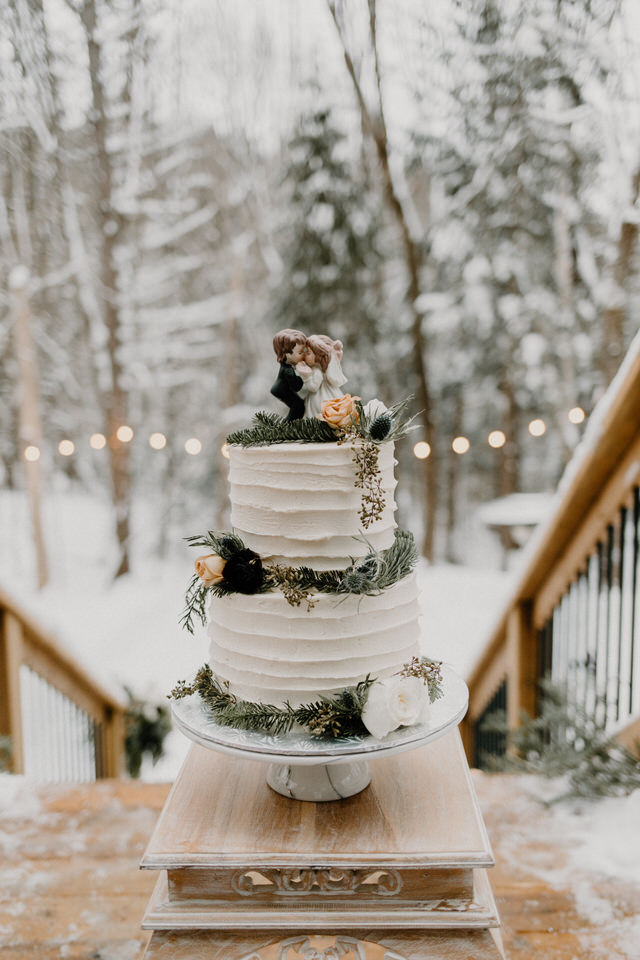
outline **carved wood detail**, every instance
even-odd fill
[[[365,892],[373,896],[387,897],[397,895],[402,888],[402,878],[399,872],[395,870],[347,869],[332,867],[328,868],[294,869],[264,869],[235,872],[232,878],[232,888],[237,894],[247,897],[263,892],[265,888],[275,888],[277,894],[285,896],[303,896],[312,895],[329,896],[339,893],[343,895],[355,895],[365,887]]]
[[[293,935],[268,948],[264,951],[253,952],[241,960],[405,960],[401,955],[383,946],[346,935],[339,935],[331,937],[321,936]]]

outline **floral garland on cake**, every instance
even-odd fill
[[[379,463],[379,447],[381,443],[398,440],[414,429],[414,417],[404,417],[411,396],[387,408],[381,400],[374,399],[363,405],[360,397],[348,395],[323,402],[319,418],[304,418],[290,421],[274,413],[261,411],[255,414],[251,426],[233,433],[227,437],[227,443],[247,447],[295,442],[304,443],[351,442],[353,447],[353,459],[355,467],[355,486],[363,491],[359,516],[363,528],[367,530],[373,522],[381,518],[386,503]]]
[[[413,535],[406,531],[396,531],[393,544],[388,549],[378,552],[371,545],[367,555],[352,562],[346,569],[318,571],[308,567],[296,567],[279,564],[267,564],[235,534],[209,532],[205,535],[186,538],[190,545],[211,551],[196,558],[194,573],[186,591],[185,608],[180,622],[190,633],[194,633],[194,618],[206,625],[206,603],[209,596],[223,597],[234,593],[251,594],[264,593],[279,589],[291,606],[299,606],[304,602],[309,611],[316,603],[314,595],[319,592],[340,595],[377,595],[407,576],[413,569],[417,561],[417,551]]]
[[[310,703],[293,708],[288,702],[281,706],[243,700],[231,692],[229,683],[215,675],[207,663],[200,669],[191,683],[180,681],[170,693],[169,698],[179,700],[195,693],[200,696],[216,723],[244,730],[261,731],[277,735],[287,734],[295,726],[301,726],[311,735],[321,738],[335,738],[372,735],[380,739],[401,726],[410,726],[427,720],[430,704],[443,696],[441,663],[424,657],[414,657],[397,674],[380,680],[368,676],[355,686],[348,687],[336,694],[319,696]]]

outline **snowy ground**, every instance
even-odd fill
[[[171,558],[158,561],[152,537],[145,544],[145,532],[154,525],[145,523],[145,504],[139,504],[134,512],[139,530],[133,574],[112,582],[113,554],[109,516],[103,503],[84,494],[59,494],[45,504],[45,523],[50,554],[51,582],[41,593],[34,589],[34,564],[29,536],[29,521],[24,497],[0,491],[0,584],[26,607],[100,682],[121,695],[125,684],[141,697],[161,701],[179,678],[188,678],[205,660],[208,646],[203,629],[192,637],[178,626],[193,558],[187,548],[182,549],[176,535],[177,549]],[[511,577],[501,572],[446,565],[433,567],[422,564],[419,573],[423,612],[423,652],[452,664],[462,674],[467,675],[508,592]],[[145,767],[142,775],[148,779],[173,779],[189,743],[175,731],[167,741],[167,756],[155,768]]]

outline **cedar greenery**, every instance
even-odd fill
[[[255,413],[250,427],[229,434],[226,443],[239,445],[244,447],[259,446],[292,442],[313,443],[336,442],[336,434],[326,421],[315,418],[305,418],[289,421],[277,414],[264,411]]]
[[[637,754],[625,748],[604,725],[603,701],[599,698],[588,710],[571,691],[544,678],[540,683],[540,713],[532,718],[523,712],[520,727],[509,730],[504,711],[496,711],[488,716],[482,724],[482,731],[497,733],[505,739],[505,757],[483,757],[484,765],[490,769],[532,773],[551,778],[561,777],[561,791],[547,803],[576,798],[595,799],[606,796],[624,796],[640,788],[640,761]]]
[[[314,593],[373,596],[392,586],[410,573],[417,561],[417,550],[412,533],[405,531],[396,531],[392,547],[378,553],[370,544],[370,552],[363,558],[356,560],[346,569],[318,571],[308,567],[293,567],[282,565],[263,565],[261,582],[255,593],[264,593],[278,588],[293,607],[305,603],[309,611],[315,605]],[[202,624],[206,625],[206,604],[208,593],[221,598],[237,591],[225,581],[215,585],[205,585],[195,573],[187,588],[185,606],[180,622],[190,633],[194,633],[194,620],[199,619]],[[219,534],[209,531],[206,535],[187,537],[190,545],[206,549],[228,560],[234,555],[246,549],[243,541],[236,534]]]
[[[227,438],[227,443],[247,447],[293,442],[308,443],[335,442],[346,437],[363,439],[378,443],[394,441],[399,439],[415,428],[414,424],[415,416],[407,419],[404,415],[412,397],[408,397],[392,406],[382,413],[366,414],[361,400],[355,400],[358,417],[346,431],[335,429],[322,419],[316,418],[304,418],[290,421],[276,413],[264,411],[260,411],[255,414],[249,427],[231,433]]]
[[[369,675],[355,686],[348,687],[334,695],[320,695],[312,702],[293,708],[288,702],[281,706],[243,700],[231,693],[228,682],[217,677],[206,663],[197,673],[192,682],[179,681],[169,695],[169,699],[180,700],[197,692],[218,724],[244,730],[263,731],[276,735],[286,734],[296,725],[304,727],[313,737],[332,738],[369,735],[361,718],[370,688],[377,681]],[[399,676],[419,676],[428,688],[430,703],[442,697],[440,662],[415,657],[399,671]]]
[[[368,734],[361,717],[368,691],[374,680],[368,677],[356,686],[347,688],[334,696],[320,696],[316,701],[294,708],[288,703],[281,707],[273,705],[242,700],[230,692],[228,683],[215,676],[209,665],[205,664],[197,673],[192,683],[179,682],[169,695],[170,699],[178,700],[197,692],[209,709],[218,724],[245,730],[262,730],[276,735],[287,734],[296,724],[306,727],[312,735],[319,737],[342,737]]]

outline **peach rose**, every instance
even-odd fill
[[[350,426],[359,419],[356,405],[356,401],[360,400],[360,396],[353,396],[346,394],[345,396],[329,400],[323,402],[321,418],[328,422],[331,427],[335,429],[346,428]]]
[[[198,557],[195,562],[195,570],[197,575],[207,587],[220,583],[223,579],[223,573],[226,562],[223,558],[215,554]]]

